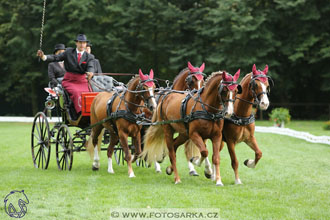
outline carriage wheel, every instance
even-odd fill
[[[114,153],[113,153],[117,164],[120,165],[120,161],[122,161],[123,166],[124,164],[124,152],[122,148],[121,148],[119,144],[117,147],[115,147]]]
[[[69,128],[67,125],[63,124],[59,129],[56,140],[56,157],[57,161],[58,169],[63,170],[71,170],[73,161],[73,144],[72,137],[70,133]]]
[[[48,167],[50,156],[51,147],[50,140],[50,133],[49,124],[46,115],[42,112],[38,112],[35,117],[34,120],[32,128],[31,137],[31,143],[32,159],[35,167],[38,168],[47,169]]]

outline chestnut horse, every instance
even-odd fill
[[[238,174],[238,161],[235,152],[235,145],[241,142],[244,142],[255,151],[255,160],[247,160],[243,163],[250,168],[254,168],[262,156],[262,153],[258,146],[254,133],[255,129],[254,116],[252,112],[252,107],[255,102],[261,110],[265,110],[268,108],[269,104],[268,94],[270,90],[269,82],[274,83],[268,75],[267,77],[268,69],[267,64],[263,71],[257,70],[255,64],[252,69],[252,73],[247,74],[241,81],[241,85],[243,90],[242,94],[237,95],[234,107],[234,113],[230,119],[225,119],[224,127],[222,132],[223,134],[223,142],[221,143],[220,152],[224,145],[224,141],[226,142],[231,159],[231,164],[235,174],[235,184],[242,184]]]
[[[195,67],[189,62],[187,63],[188,67],[180,71],[178,75],[174,78],[173,84],[171,88],[173,90],[179,91],[192,90],[199,90],[202,86],[204,82],[204,74],[203,72],[205,67],[205,63],[204,63],[198,68],[199,67]],[[199,150],[196,154],[193,147],[192,151],[186,150],[185,151],[188,164],[189,172],[190,175],[194,176],[198,176],[198,174],[195,169],[193,164],[190,162],[190,158],[199,154]],[[158,162],[156,160],[155,164],[155,168],[156,172],[161,172],[160,166]]]
[[[108,158],[108,173],[114,173],[112,165],[112,155],[114,150],[114,146],[120,141],[121,146],[125,153],[125,159],[128,165],[128,173],[129,177],[135,177],[131,163],[135,161],[141,152],[141,138],[140,134],[141,126],[136,124],[137,117],[142,111],[144,104],[148,103],[148,107],[151,111],[156,108],[156,102],[154,96],[155,85],[153,81],[153,71],[151,70],[149,75],[144,75],[140,69],[139,72],[139,76],[136,76],[130,80],[123,92],[119,95],[116,91],[110,92],[102,92],[97,95],[92,102],[90,120],[92,125],[97,124],[92,129],[91,135],[88,141],[88,150],[91,154],[94,152],[93,170],[98,170],[100,165],[99,160],[99,153],[100,149],[98,143],[102,137],[101,131],[105,128],[110,132],[110,141],[107,152]],[[131,156],[127,140],[130,135],[132,142],[135,147],[135,154],[132,158]]]
[[[204,82],[204,75],[203,71],[204,71],[205,66],[204,62],[198,69],[198,67],[194,67],[189,61],[188,64],[188,68],[186,68],[180,71],[180,72],[174,80],[173,82],[172,89],[175,90],[181,91],[197,89],[197,90],[201,88]]]
[[[220,160],[219,153],[222,136],[223,120],[224,116],[230,116],[233,112],[233,98],[237,90],[230,90],[228,84],[224,84],[223,79],[228,75],[224,72],[215,72],[207,80],[204,87],[191,97],[188,92],[186,94],[170,93],[163,96],[161,101],[158,105],[157,110],[154,112],[152,121],[157,124],[148,128],[144,139],[145,147],[141,155],[143,158],[147,158],[147,162],[162,161],[168,152],[171,162],[171,166],[166,169],[166,173],[170,174],[174,171],[175,177],[174,179],[176,184],[181,182],[176,166],[176,151],[179,146],[190,139],[197,145],[200,151],[201,157],[193,160],[199,166],[209,154],[205,143],[205,139],[211,139],[213,146],[213,158],[212,156],[213,168],[216,173],[216,185],[223,185],[221,181],[219,165]],[[176,131],[180,135],[174,139],[173,136]],[[210,173],[212,172],[210,164],[206,164]],[[234,80],[226,83],[235,84]],[[239,71],[236,73],[239,75]]]

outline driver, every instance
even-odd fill
[[[62,53],[55,55],[45,55],[42,50],[38,50],[37,55],[44,61],[58,61],[64,61],[64,65],[66,72],[63,79],[62,84],[63,88],[68,92],[72,101],[73,101],[76,112],[79,114],[81,113],[81,93],[90,91],[86,77],[85,73],[90,80],[94,72],[94,55],[85,52],[88,41],[86,36],[83,34],[78,34],[75,40],[76,44],[76,48],[68,48]]]

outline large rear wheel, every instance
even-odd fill
[[[67,125],[63,124],[59,129],[56,140],[56,157],[57,161],[58,169],[63,170],[71,170],[73,161],[73,144],[72,137],[70,133],[69,128]]]
[[[34,165],[36,168],[47,169],[49,164],[51,147],[50,138],[51,138],[50,133],[49,124],[46,115],[42,112],[38,112],[35,117],[34,120],[32,128],[31,137],[31,146],[32,158]]]

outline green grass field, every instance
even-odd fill
[[[136,178],[129,179],[127,173],[127,166],[114,164],[115,174],[111,175],[107,173],[107,159],[106,152],[101,152],[101,167],[99,172],[92,172],[91,167],[91,161],[86,152],[74,153],[73,170],[64,172],[57,169],[55,154],[55,147],[52,148],[50,164],[48,170],[35,169],[32,162],[30,144],[31,123],[0,123],[1,138],[0,149],[0,180],[0,196],[2,201],[11,190],[24,190],[29,199],[28,212],[22,219],[110,219],[110,209],[119,207],[124,208],[218,208],[222,219],[330,219],[330,145],[314,144],[298,139],[285,136],[257,133],[256,136],[264,156],[255,169],[249,169],[243,165],[244,159],[254,159],[254,153],[245,143],[237,145],[236,150],[240,164],[239,171],[243,185],[234,185],[234,176],[230,163],[230,159],[226,148],[221,153],[221,174],[224,187],[216,187],[215,183],[205,178],[203,174],[203,166],[197,169],[199,177],[190,177],[182,146],[178,151],[178,168],[182,183],[174,186],[174,177],[165,174],[165,169],[169,164],[168,158],[163,162],[161,175],[154,172],[154,168],[142,168],[133,166]],[[318,127],[323,123],[315,122],[292,122],[285,127],[311,132],[315,135],[330,135],[329,131],[325,131]],[[0,206],[0,219],[11,219],[5,212],[3,202]],[[257,125],[271,125],[271,122],[258,122]]]

